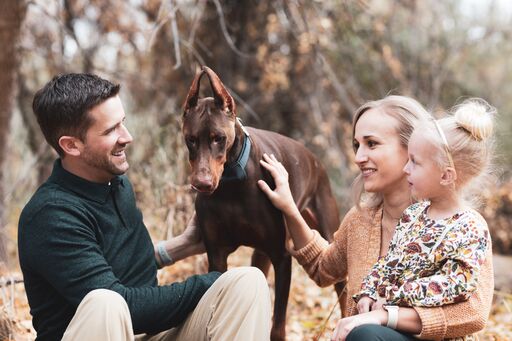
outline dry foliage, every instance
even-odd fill
[[[512,213],[512,181],[509,181],[502,186],[494,190],[488,195],[485,201],[485,206],[482,212],[488,223],[489,228],[491,232],[493,244],[493,249],[495,253],[512,255],[512,235],[511,231]]]
[[[501,114],[498,129],[504,169],[509,168],[512,146],[510,139],[512,105],[507,99],[512,95],[510,64],[511,44],[509,19],[493,0],[470,15],[461,14],[461,0],[434,1],[341,1],[335,0],[297,1],[115,0],[32,0],[27,2],[27,15],[21,31],[16,102],[9,131],[5,169],[0,185],[4,194],[7,245],[10,269],[0,271],[0,300],[0,338],[31,339],[29,310],[22,284],[6,285],[10,272],[19,275],[16,248],[16,226],[20,211],[29,196],[47,175],[54,157],[45,144],[31,111],[32,94],[55,74],[65,72],[93,72],[122,83],[129,127],[137,141],[129,151],[132,168],[129,173],[153,240],[159,240],[181,232],[191,214],[193,197],[188,188],[186,154],[180,134],[180,107],[198,64],[208,64],[219,74],[237,101],[240,115],[248,125],[284,133],[301,141],[316,153],[327,167],[336,198],[344,212],[349,208],[348,189],[354,176],[350,136],[352,112],[365,100],[383,97],[390,92],[411,95],[431,109],[448,108],[462,96],[480,96],[496,106]],[[295,262],[290,296],[287,331],[290,340],[313,339],[335,301],[333,290],[318,288]],[[509,180],[499,189],[488,189],[484,215],[489,223],[496,253],[512,254],[512,184]],[[492,316],[481,337],[486,340],[512,340],[512,301],[509,286],[496,293]],[[205,257],[194,257],[160,272],[160,283],[168,283],[207,269]],[[232,265],[249,264],[249,250],[243,248],[229,259]],[[339,312],[335,312],[327,323],[327,330],[332,328]],[[505,267],[496,272],[506,272],[510,267]]]
[[[319,340],[329,340],[328,336],[334,327],[340,315],[338,307],[336,307],[334,312],[330,318],[326,320],[336,301],[336,296],[333,288],[319,288],[307,275],[296,261],[294,261],[287,320],[287,341],[314,340],[320,333],[325,323],[325,331]],[[22,285],[17,284],[13,293],[10,287],[2,286],[2,308],[0,312],[0,340],[33,340],[36,336],[31,326],[28,306]],[[512,295],[500,292],[495,292],[495,299],[490,318],[486,327],[479,335],[481,340],[512,340]],[[205,256],[196,256],[159,271],[159,282],[163,284],[181,280],[193,274],[205,272],[207,268],[207,262]],[[247,248],[241,248],[229,258],[230,266],[249,265],[251,250]],[[270,286],[273,287],[273,275],[272,270],[268,277]],[[14,297],[13,302],[10,297]]]

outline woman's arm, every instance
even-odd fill
[[[348,334],[356,327],[365,324],[377,324],[385,326],[388,321],[388,312],[382,309],[378,309],[365,313],[356,315],[341,319],[338,323],[330,340],[345,340]],[[414,335],[419,333],[422,329],[421,321],[417,312],[412,308],[404,307],[400,307],[398,313],[398,321],[396,330]]]
[[[313,238],[313,232],[304,219],[294,201],[290,188],[288,178],[288,173],[283,165],[272,155],[263,154],[263,160],[260,161],[261,165],[268,170],[274,179],[276,187],[273,191],[264,180],[259,180],[258,184],[260,188],[269,198],[275,207],[282,211],[288,231],[293,241],[294,249],[300,249],[307,245]]]
[[[318,232],[311,229],[302,217],[293,199],[288,181],[288,173],[284,167],[273,155],[269,156],[264,153],[263,160],[260,161],[262,166],[266,168],[274,178],[276,187],[273,191],[263,180],[259,180],[258,184],[260,188],[269,198],[276,208],[280,209],[283,213],[288,231],[293,243],[293,247],[288,250],[298,261],[304,268],[310,277],[320,286],[327,286],[345,279],[346,275],[346,230],[343,223],[334,235],[334,242],[330,244],[320,236]]]

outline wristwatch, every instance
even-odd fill
[[[384,305],[383,307],[388,313],[388,318],[386,326],[393,329],[396,329],[398,321],[398,316],[399,306],[391,305]]]

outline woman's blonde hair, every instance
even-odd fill
[[[355,139],[355,130],[357,122],[366,111],[373,109],[377,109],[388,115],[396,120],[396,131],[400,138],[401,145],[406,149],[411,135],[417,123],[421,120],[426,119],[431,116],[421,104],[412,98],[404,96],[392,95],[379,100],[367,102],[357,109],[354,115],[352,126],[352,139]],[[362,177],[360,173],[353,182],[352,189],[352,197],[358,209],[363,201],[367,207],[378,207],[382,202],[382,197],[380,193],[365,193]],[[402,167],[403,166],[397,165],[397,167]]]
[[[486,183],[492,180],[492,172],[495,141],[493,133],[494,127],[494,121],[497,111],[483,99],[473,98],[465,101],[451,109],[449,115],[437,121],[445,137],[448,145],[446,150],[441,135],[431,127],[435,124],[430,124],[429,128],[425,133],[430,132],[431,141],[438,151],[435,159],[441,167],[454,166],[457,176],[454,187],[458,191],[465,191],[476,187],[483,188]],[[452,161],[448,160],[451,155]]]

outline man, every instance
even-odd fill
[[[20,215],[18,236],[19,256],[37,340],[239,340],[262,340],[270,338],[270,305],[268,287],[262,273],[254,268],[237,268],[222,274],[215,272],[193,276],[182,282],[158,287],[156,275],[158,267],[204,251],[204,247],[192,224],[182,235],[154,247],[143,221],[141,212],[136,208],[132,186],[124,174],[129,168],[126,156],[126,148],[133,140],[125,125],[125,113],[118,94],[119,86],[93,75],[85,74],[69,74],[55,77],[35,94],[33,109],[46,140],[59,154],[50,177],[35,193]]]

